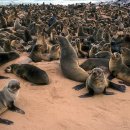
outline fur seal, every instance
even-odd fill
[[[1,28],[6,28],[7,26],[7,21],[5,17],[0,13],[0,18],[1,26],[0,24]]]
[[[68,78],[75,81],[81,82],[85,82],[88,76],[88,73],[80,67],[78,61],[78,57],[74,49],[67,39],[65,37],[59,36],[58,38],[60,45],[61,50],[61,54],[60,61],[61,69],[64,75]]]
[[[84,58],[88,56],[88,53],[87,52],[82,50],[82,45],[79,38],[78,38],[76,39],[75,40],[75,41],[77,45],[78,50],[80,57]]]
[[[21,114],[25,114],[25,112],[19,108],[14,105],[16,99],[18,95],[20,87],[20,82],[15,79],[13,79],[9,81],[8,85],[7,85],[3,88],[4,89],[0,91],[0,114],[1,114],[7,110],[8,109],[11,111],[20,113]],[[0,118],[0,123],[8,125],[14,124],[13,123],[12,121]]]
[[[3,48],[5,52],[8,52],[12,51],[10,40],[5,40]]]
[[[50,60],[58,60],[60,57],[60,49],[59,44],[55,44],[57,45],[53,45],[50,51],[50,55],[49,56]]]
[[[14,23],[14,30],[20,30],[18,29],[22,30],[27,29],[25,27],[20,24],[20,19],[18,18],[17,17]]]
[[[98,67],[98,68],[102,66],[108,68],[109,68],[109,60],[108,59],[100,58],[90,58],[88,59],[81,64],[80,67],[82,68],[86,71],[92,70],[93,69],[97,67]]]
[[[88,90],[88,93],[85,94],[78,97],[84,98],[85,97],[91,97],[95,95],[93,94],[100,94],[102,93],[106,95],[111,95],[115,94],[112,92],[108,92],[105,90],[109,87],[112,88],[121,92],[125,92],[126,87],[123,85],[119,85],[112,82],[108,80],[104,74],[103,70],[100,68],[94,68],[91,72],[89,76],[86,80],[86,84],[85,85]],[[76,87],[74,87],[76,90],[77,85]]]
[[[19,51],[24,51],[25,50],[23,45],[21,44],[19,40],[12,40],[10,44],[11,45],[11,49],[12,48]]]
[[[98,51],[100,52],[96,53],[94,57],[97,58],[111,59],[110,58],[111,54],[111,52],[107,51]]]
[[[112,54],[109,62],[109,71],[111,72],[111,76],[110,74],[111,79],[115,77],[117,77],[117,78],[122,80],[128,83],[130,83],[130,68],[128,67],[123,63],[122,58],[120,54],[121,53],[116,52]]]
[[[25,42],[32,41],[33,40],[29,30],[25,29],[24,32],[24,40]]]
[[[33,65],[27,64],[13,64],[9,66],[5,69],[6,74],[7,73],[13,73],[18,76],[26,80],[35,84],[44,85],[50,84],[49,83],[49,78],[47,74],[44,70],[42,70],[39,68]]]
[[[44,33],[50,34],[53,29],[59,24],[59,21],[57,21],[51,25],[47,30],[43,30],[46,32]]]
[[[104,40],[103,36],[104,32],[103,28],[99,28],[96,35],[96,41],[103,41]]]
[[[79,58],[80,56],[80,54],[79,54],[77,45],[75,41],[72,41],[71,44],[75,50],[78,56]]]
[[[107,43],[103,45],[101,49],[101,51],[107,51],[111,52],[111,44],[109,43]]]
[[[45,51],[44,45],[40,44],[35,44],[37,45],[33,45],[35,46],[33,47],[31,52],[29,56],[29,58],[31,58],[33,62],[39,62],[45,59],[44,58],[45,56],[43,54]]]
[[[39,55],[41,56],[41,60],[47,61],[58,60],[60,57],[60,51],[59,44],[55,44],[57,45],[53,45],[50,51],[50,53],[46,53]]]
[[[121,54],[122,60],[125,65],[130,66],[130,56],[129,58],[130,54],[130,49],[129,49],[125,47],[121,47]]]
[[[89,53],[89,58],[94,58],[96,53],[98,52],[98,46],[97,45],[93,45],[90,50]]]
[[[14,51],[10,52],[0,52],[0,65],[2,65],[8,62],[20,57],[20,55],[16,52],[12,52]]]

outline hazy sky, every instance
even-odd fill
[[[92,2],[98,2],[103,1],[101,2],[110,1],[108,0],[0,0],[0,5],[5,4],[13,3],[11,4],[16,3],[41,3],[45,2],[46,3],[61,4],[65,4],[80,3],[85,3],[86,1],[86,3],[91,1]]]

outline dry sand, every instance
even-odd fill
[[[0,75],[8,76],[11,78],[15,78],[19,80],[21,84],[21,90],[18,98],[15,104],[27,113],[23,115],[9,111],[3,113],[1,117],[7,119],[14,121],[14,124],[10,126],[5,126],[7,125],[0,124],[0,130],[130,130],[130,88],[127,87],[126,93],[122,93],[112,90],[108,91],[114,91],[115,95],[110,96],[100,95],[95,96],[91,98],[80,99],[78,96],[83,94],[87,91],[85,89],[78,91],[74,91],[73,87],[79,84],[79,83],[68,79],[64,77],[60,69],[59,61],[46,62],[32,63],[46,71],[51,79],[51,83],[49,85],[43,86],[32,85],[32,84],[18,77],[13,74],[5,74],[3,70],[7,66],[12,63],[17,63],[25,59],[27,56],[23,56],[18,59],[10,62],[1,67]],[[3,88],[4,86],[11,79],[0,80],[0,88]],[[80,60],[81,63],[84,60]]]

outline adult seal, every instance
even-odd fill
[[[61,50],[61,54],[60,61],[61,69],[64,75],[68,78],[75,81],[81,82],[85,82],[88,76],[88,73],[79,66],[77,53],[76,53],[74,49],[67,39],[65,37],[59,36],[58,38],[60,45]]]

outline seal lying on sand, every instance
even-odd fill
[[[61,50],[61,56],[60,61],[61,69],[63,73],[66,77],[75,81],[81,82],[85,82],[88,76],[88,73],[80,67],[78,61],[78,57],[74,49],[67,39],[65,37],[59,36],[58,39],[60,44]]]
[[[14,105],[15,99],[17,98],[20,87],[20,84],[17,80],[13,79],[9,81],[8,85],[3,88],[4,89],[0,91],[0,114],[1,114],[7,110],[8,109],[12,111],[17,112],[23,114],[25,114],[25,112],[19,108]],[[5,119],[0,118],[0,123],[4,124],[9,125],[13,124],[13,122]]]
[[[31,82],[35,84],[39,84],[43,85],[41,84],[45,85],[49,84],[49,78],[46,72],[37,67],[33,65],[27,64],[13,64],[9,66],[5,69],[5,72],[9,73],[13,73],[18,76]]]

